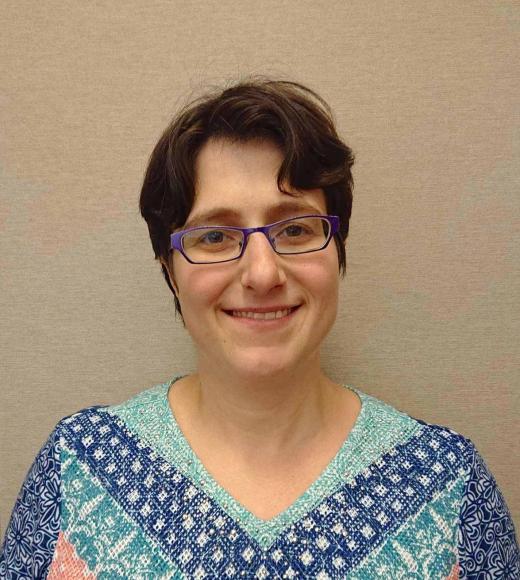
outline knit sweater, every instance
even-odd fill
[[[344,444],[315,482],[287,509],[270,520],[260,520],[225,491],[208,472],[188,444],[173,416],[167,398],[172,381],[147,390],[120,405],[88,408],[60,421],[35,459],[20,492],[7,530],[0,558],[0,578],[99,579],[243,578],[392,579],[520,578],[519,550],[512,519],[498,486],[472,442],[449,428],[420,421],[352,387],[363,403],[358,417]]]

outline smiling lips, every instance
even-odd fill
[[[248,310],[244,309],[227,311],[227,313],[234,317],[245,318],[257,320],[272,320],[282,318],[289,315],[299,307],[300,305],[292,307],[281,307],[261,308]]]

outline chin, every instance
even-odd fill
[[[235,353],[233,357],[228,359],[228,363],[235,373],[251,380],[273,377],[280,373],[289,373],[294,369],[300,369],[305,366],[309,361],[311,357],[297,357],[288,353],[281,353],[279,348],[267,348],[263,349],[251,349],[251,352],[243,353]]]

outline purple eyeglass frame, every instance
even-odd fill
[[[309,253],[323,250],[327,247],[333,237],[339,230],[340,221],[338,216],[313,214],[297,216],[276,222],[263,226],[251,228],[244,228],[218,225],[200,226],[190,228],[176,232],[170,235],[170,250],[178,250],[187,261],[193,264],[214,264],[232,261],[240,259],[244,252],[248,242],[248,239],[251,234],[259,232],[264,234],[274,251],[280,255],[287,255]],[[196,230],[207,229],[210,228],[223,228],[243,232],[244,236],[244,241],[239,255],[233,258],[215,262],[194,262],[185,254],[182,245],[182,237],[187,233]],[[307,218],[314,217],[325,219],[329,222],[330,226],[329,236],[325,244],[320,249],[303,252],[278,252],[274,246],[272,241],[268,235],[268,230],[274,226],[300,218]]]

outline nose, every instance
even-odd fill
[[[241,270],[240,276],[242,285],[255,291],[260,294],[266,294],[272,289],[283,285],[286,281],[286,276],[281,257],[276,253],[263,233],[258,232],[250,235],[247,242],[247,245],[242,256],[239,261]]]

